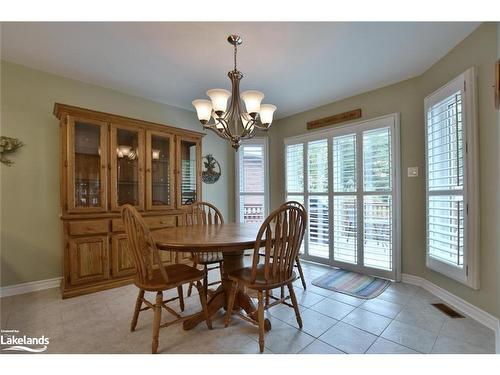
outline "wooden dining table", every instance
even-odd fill
[[[225,223],[199,226],[181,226],[168,228],[156,231],[152,234],[158,250],[182,252],[222,252],[224,261],[222,283],[216,290],[209,293],[208,306],[209,315],[213,316],[221,309],[226,309],[228,299],[231,287],[231,283],[227,274],[244,267],[244,250],[254,249],[256,239],[260,224],[236,223]],[[256,322],[257,316],[257,309],[247,291],[242,287],[237,292],[233,310],[244,310],[248,317]],[[198,323],[205,321],[202,311],[191,318],[184,321],[183,326],[185,330],[193,329]],[[271,322],[266,318],[265,325],[266,332],[271,329]]]

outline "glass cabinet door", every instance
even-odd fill
[[[177,204],[178,208],[191,204],[198,200],[201,200],[201,142],[197,139],[178,137],[177,142],[177,171],[178,175],[177,182]]]
[[[151,131],[147,131],[146,138],[146,205],[148,210],[161,210],[173,207],[174,155],[174,147],[173,136],[165,133]]]
[[[131,204],[140,210],[144,209],[144,138],[144,133],[142,129],[130,126],[111,124],[111,210],[118,211],[123,204]]]
[[[105,211],[107,208],[106,194],[107,190],[106,180],[107,170],[107,124],[102,122],[71,117],[68,117],[67,170],[67,210],[70,212],[92,212]]]

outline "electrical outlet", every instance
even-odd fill
[[[418,167],[408,167],[408,171],[407,173],[408,177],[418,177],[419,173],[418,172]]]

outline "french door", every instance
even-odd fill
[[[304,245],[304,258],[354,271],[396,280],[400,279],[399,173],[400,166],[399,143],[399,117],[395,114],[308,135],[285,140],[286,188],[286,199],[298,201],[306,205],[309,215],[308,230]]]

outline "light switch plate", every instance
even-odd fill
[[[418,175],[418,167],[408,167],[408,171],[407,173],[408,177],[418,177],[419,173]]]

